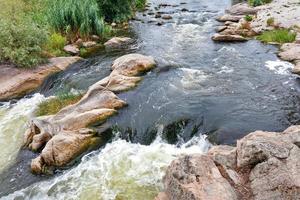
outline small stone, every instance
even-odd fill
[[[189,10],[185,8],[181,9],[182,12],[188,12]]]
[[[161,18],[161,14],[157,13],[155,16],[155,18]]]
[[[82,45],[83,47],[88,48],[95,46],[97,43],[94,41],[86,41],[88,42],[83,42]]]
[[[300,60],[296,60],[298,61],[295,61],[295,65],[293,69],[292,68],[292,73],[300,75]]]
[[[112,27],[116,27],[118,25],[114,22],[112,23],[111,24]]]
[[[97,35],[92,35],[91,38],[93,41],[99,41],[100,39],[101,38]]]
[[[79,54],[80,51],[79,50],[75,45],[67,45],[64,47],[64,51],[71,54],[71,55],[75,55]]]
[[[172,16],[168,15],[164,15],[163,14],[162,19],[167,20],[173,19],[172,18]]]

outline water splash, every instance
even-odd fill
[[[1,146],[0,155],[0,172],[13,163],[22,144],[23,136],[24,132],[26,128],[26,124],[28,121],[34,110],[39,103],[45,99],[44,95],[36,94],[30,98],[25,98],[19,101],[14,105],[9,105],[8,103],[4,103],[0,108],[0,148]]]
[[[266,61],[265,65],[269,70],[273,71],[277,74],[283,75],[287,75],[291,73],[288,71],[294,67],[294,65],[288,62],[279,60],[275,60],[277,61]]]
[[[202,153],[208,151],[209,145],[204,136],[193,137],[192,140],[178,148],[173,145],[160,142],[157,140],[148,146],[137,144],[129,143],[123,140],[117,140],[107,145],[102,151],[94,152],[85,156],[79,165],[61,176],[49,181],[35,184],[25,189],[16,192],[8,196],[3,198],[3,200],[16,199],[36,200],[41,199],[58,200],[62,199],[67,200],[83,199],[104,200],[119,199],[152,200],[162,188],[162,179],[165,170],[172,160],[182,154],[189,153]]]

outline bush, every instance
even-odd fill
[[[51,26],[57,31],[68,35],[69,39],[73,40],[78,38],[79,36],[84,38],[90,35],[95,34],[101,35],[105,29],[105,24],[102,17],[101,18],[101,13],[96,0],[53,0],[49,1],[48,10],[48,20]]]
[[[110,22],[114,21],[115,22],[120,22],[128,20],[129,18],[133,16],[133,9],[135,6],[136,1],[140,3],[141,2],[143,2],[140,0],[97,0],[100,10],[106,21]]]
[[[285,43],[289,43],[295,41],[296,35],[296,33],[294,33],[287,29],[275,29],[277,30],[267,31],[263,33],[259,36],[258,35],[257,39],[263,42],[270,43],[281,43],[279,44]]]
[[[63,50],[64,47],[67,43],[67,39],[65,37],[58,33],[53,33],[49,38],[46,44],[45,48],[50,55],[55,56],[61,56],[66,55],[64,51]]]
[[[76,94],[78,95],[67,93],[62,93],[64,94],[59,94],[58,96],[45,101],[38,105],[36,112],[36,116],[55,115],[54,114],[58,113],[61,109],[69,105],[74,104],[79,101],[82,97],[82,95],[80,94]]]
[[[45,58],[43,58],[43,54],[42,47],[44,45],[47,38],[47,32],[41,28],[31,20],[29,18],[21,19],[13,19],[7,18],[5,19],[0,19],[0,60],[4,61],[5,60],[13,63],[19,67],[33,67],[45,61]]]
[[[136,9],[141,11],[142,10],[145,8],[146,2],[148,0],[135,0],[135,7]]]

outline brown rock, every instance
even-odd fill
[[[64,70],[72,64],[81,59],[80,57],[58,57],[49,59],[49,63],[35,68],[36,69],[23,69],[15,68],[8,66],[1,66],[0,69],[0,100],[5,100],[13,98],[21,97],[33,91],[39,87],[48,76],[54,73]]]
[[[94,46],[98,44],[94,41],[86,41],[88,42],[83,42],[82,45],[83,47],[88,48],[94,47]]]
[[[224,166],[234,169],[236,168],[236,148],[234,147],[229,146],[225,145],[217,145],[219,146],[214,146],[209,150],[208,155],[217,163]]]
[[[238,35],[226,35],[220,34],[216,34],[212,36],[212,40],[222,42],[240,42],[247,41],[247,39],[242,36]]]
[[[80,51],[79,50],[77,46],[73,45],[67,45],[64,47],[64,51],[72,55],[78,55]]]
[[[150,70],[155,66],[155,62],[152,57],[149,57],[138,54],[130,54],[121,57],[113,62],[111,75],[98,82],[91,86],[79,102],[64,108],[54,115],[35,118],[32,121],[30,128],[25,132],[24,145],[34,150],[38,150],[45,146],[40,156],[33,160],[31,166],[34,173],[45,173],[49,167],[60,167],[66,165],[77,156],[85,151],[89,147],[91,143],[97,139],[94,135],[93,130],[86,128],[93,124],[105,121],[107,118],[116,113],[116,109],[124,107],[126,103],[117,97],[111,90],[121,91],[130,89],[136,85],[141,79],[138,75],[142,72]]]
[[[226,28],[227,30],[227,26],[219,26],[216,28],[216,32],[221,32],[225,30]]]
[[[219,17],[218,16],[216,20],[220,22],[227,22],[225,21],[237,22],[244,17],[241,15],[232,15],[226,14],[224,15]]]
[[[293,69],[292,68],[292,73],[300,75],[300,60],[296,60],[295,63],[295,65]]]
[[[161,18],[165,20],[169,20],[172,19],[172,16],[170,15],[163,15]]]
[[[196,155],[185,156],[176,160],[174,160],[168,168],[166,174],[164,178],[165,192],[169,199],[176,200],[199,200],[203,199],[208,200],[233,200],[237,199],[237,197],[234,190],[225,178],[224,179],[216,166],[213,161],[208,156],[200,155]]]

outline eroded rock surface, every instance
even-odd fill
[[[121,49],[127,46],[134,41],[131,38],[127,37],[113,37],[113,38],[109,40],[105,43],[104,44],[105,48],[109,50],[116,49]]]
[[[87,149],[97,138],[94,131],[89,127],[94,123],[101,123],[118,111],[116,110],[125,106],[126,102],[118,98],[112,91],[119,91],[128,90],[135,86],[142,78],[137,76],[143,72],[148,71],[155,66],[155,60],[151,57],[145,56],[138,54],[130,54],[121,57],[113,62],[111,75],[98,82],[91,86],[79,102],[64,108],[54,115],[34,118],[29,129],[25,133],[24,145],[34,151],[42,150],[39,156],[32,161],[31,167],[33,172],[38,173],[43,173],[47,171],[49,167],[60,167],[67,164]]]
[[[158,196],[157,199],[179,199],[183,200],[194,199],[200,200],[213,199],[243,199],[247,200],[251,199],[255,200],[284,199],[295,200],[300,199],[300,126],[293,126],[280,133],[257,131],[249,134],[237,142],[237,147],[223,146],[216,146],[211,148],[207,155],[199,155],[195,154],[183,157],[173,161],[167,170],[164,180],[165,191]]]
[[[0,67],[0,100],[5,100],[13,98],[21,97],[33,91],[40,86],[47,77],[52,74],[66,69],[67,67],[81,59],[80,57],[58,57],[56,58],[51,58],[48,64],[43,65],[33,69],[24,69],[14,68],[10,66],[7,67],[3,66]],[[13,79],[10,77],[14,77]]]

